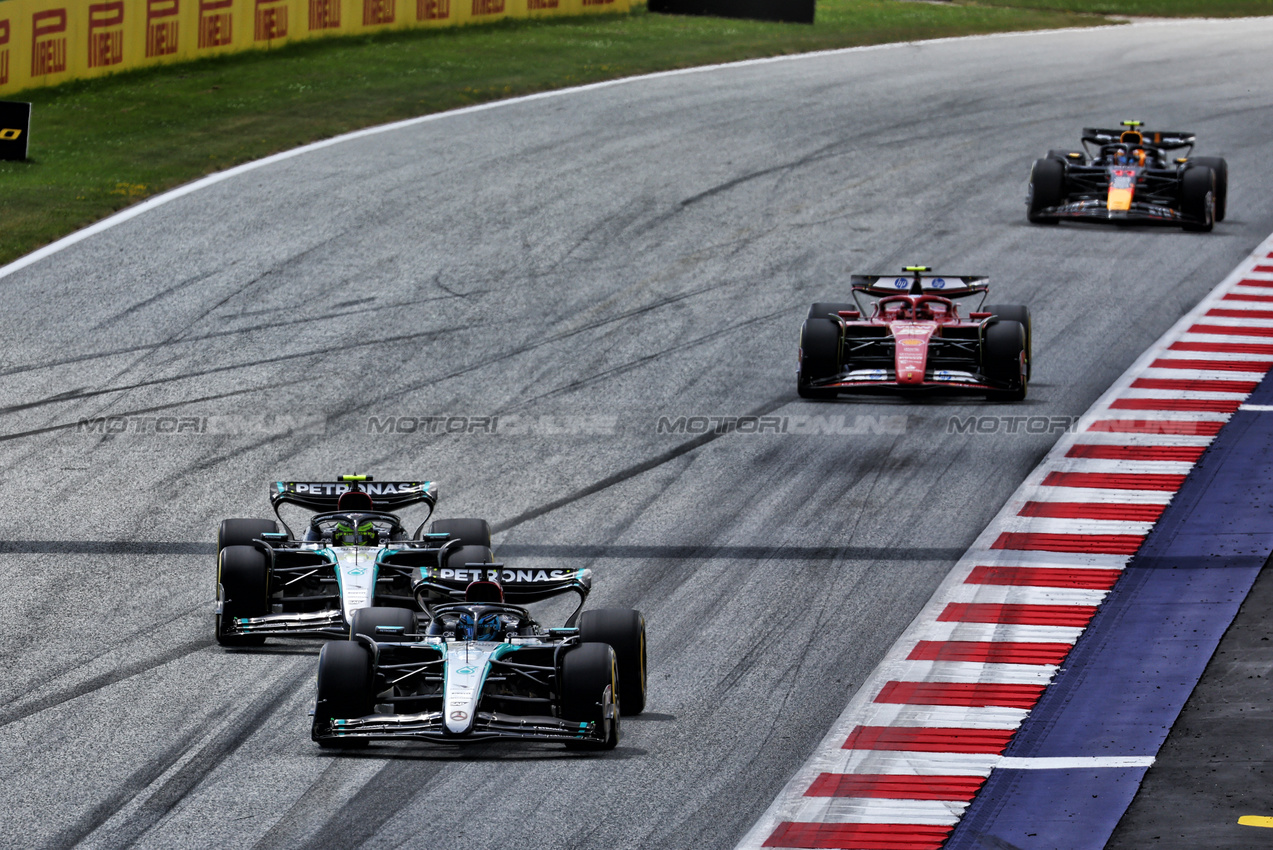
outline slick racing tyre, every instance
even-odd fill
[[[858,307],[854,304],[838,302],[816,302],[811,307],[807,318],[830,318],[830,314],[838,313],[844,311],[858,311]]]
[[[595,722],[607,732],[604,740],[568,741],[566,747],[573,749],[605,750],[612,749],[618,744],[620,711],[615,711],[612,719],[606,720],[604,703],[607,687],[612,701],[619,702],[619,688],[616,654],[609,645],[600,643],[582,643],[563,656],[561,672],[561,715],[563,719],[580,722]]]
[[[840,359],[840,325],[828,318],[809,318],[802,327],[800,341],[800,368],[798,376],[798,394],[803,398],[832,398],[836,394],[834,390],[812,388],[808,384],[819,379],[833,377],[841,372]]]
[[[351,620],[350,636],[352,640],[356,635],[363,635],[376,642],[399,642],[413,639],[408,636],[418,634],[418,625],[415,613],[410,609],[394,607],[371,607],[356,610]],[[392,630],[384,632],[376,631],[382,627]]]
[[[646,632],[644,619],[640,612],[632,609],[608,608],[582,612],[579,621],[580,640],[585,643],[605,643],[614,649],[617,661],[621,713],[626,716],[640,715],[644,710],[646,702],[647,668],[646,663]]]
[[[982,353],[982,369],[988,379],[1008,388],[987,392],[987,398],[991,400],[1020,401],[1026,397],[1027,381],[1025,374],[1025,329],[1019,322],[1006,320],[992,322],[986,329]]]
[[[259,539],[262,533],[279,533],[277,521],[251,518],[224,519],[220,525],[218,536],[218,551],[229,546],[251,546],[254,539]]]
[[[491,549],[485,546],[475,545],[466,545],[452,548],[447,554],[444,566],[451,569],[464,569],[467,564],[480,563],[492,563],[494,559]]]
[[[1024,305],[1003,305],[988,305],[981,308],[981,312],[989,312],[994,314],[1001,320],[1007,320],[1019,322],[1025,330],[1026,379],[1031,379],[1032,367],[1032,322],[1029,309]]]
[[[374,672],[370,650],[359,642],[349,641],[333,641],[325,644],[320,652],[317,676],[317,698],[314,717],[314,733],[334,719],[355,719],[371,714],[374,708]],[[321,739],[317,742],[325,748],[355,748],[368,745],[366,739],[340,740]]]
[[[1070,151],[1058,149],[1049,150],[1046,158],[1066,162],[1073,162],[1080,165],[1087,165],[1087,156],[1081,151]]]
[[[1060,220],[1055,216],[1042,213],[1049,208],[1059,206],[1065,199],[1065,164],[1059,160],[1046,158],[1035,161],[1030,174],[1028,193],[1028,220],[1033,223],[1046,224],[1056,224]]]
[[[1215,173],[1215,222],[1225,221],[1227,210],[1227,183],[1228,173],[1227,162],[1224,158],[1214,157],[1197,157],[1190,158],[1189,162],[1194,165],[1211,168]]]
[[[448,533],[454,538],[459,538],[464,546],[483,546],[491,549],[491,531],[487,520],[474,518],[454,518],[435,520],[430,527],[430,533]]]
[[[253,546],[227,546],[219,551],[217,578],[221,611],[216,618],[216,639],[222,646],[258,646],[264,644],[265,636],[225,634],[225,626],[236,618],[261,616],[270,612],[268,584],[269,572],[266,555]]]
[[[1209,167],[1195,166],[1186,169],[1181,179],[1180,194],[1181,213],[1192,220],[1182,225],[1184,230],[1198,232],[1210,232],[1214,226],[1216,211],[1215,193],[1216,177],[1215,172]]]

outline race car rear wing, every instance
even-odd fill
[[[571,625],[590,592],[592,576],[591,569],[516,569],[497,562],[466,564],[461,568],[421,567],[422,577],[413,584],[413,591],[419,604],[427,611],[431,605],[446,604],[464,600],[467,586],[474,581],[489,581],[498,583],[502,589],[505,601],[510,604],[526,604],[545,600],[569,593],[579,595],[579,606],[566,623]]]
[[[851,275],[850,284],[853,291],[874,296],[883,296],[901,294],[923,294],[940,295],[947,298],[958,298],[986,292],[988,288],[988,276],[943,276],[928,274],[916,274],[911,276],[893,275]]]
[[[271,497],[271,504],[276,513],[282,504],[293,504],[306,509],[321,512],[336,511],[340,496],[352,490],[359,490],[371,497],[376,510],[388,511],[422,503],[432,509],[436,504],[438,496],[437,482],[377,482],[366,476],[343,476],[333,482],[276,482]]]
[[[1194,146],[1196,139],[1195,134],[1179,131],[1150,131],[1137,128],[1134,130],[1140,133],[1145,143],[1163,150],[1175,150]],[[1129,131],[1128,126],[1118,129],[1092,128],[1084,128],[1082,132],[1082,142],[1098,145],[1114,144],[1120,142],[1123,133]]]

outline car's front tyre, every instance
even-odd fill
[[[374,696],[374,671],[370,650],[359,641],[333,641],[325,644],[320,652],[317,677],[317,697],[314,719],[315,734],[322,727],[330,725],[331,721],[361,718],[372,713]],[[320,739],[315,736],[320,746],[327,748],[352,748],[366,746],[368,742],[364,739]]]
[[[1027,217],[1030,222],[1038,224],[1057,224],[1059,220],[1058,216],[1046,214],[1045,210],[1061,205],[1065,197],[1065,163],[1055,159],[1047,158],[1036,160],[1030,172],[1027,203],[1028,207]]]
[[[1213,229],[1216,216],[1216,174],[1211,168],[1197,165],[1186,169],[1181,178],[1180,194],[1181,214],[1190,219],[1182,224],[1183,230],[1195,232],[1209,232]]]
[[[265,554],[252,546],[235,545],[223,548],[219,551],[217,576],[219,612],[216,618],[216,641],[223,646],[259,646],[265,642],[264,636],[233,634],[228,633],[228,624],[236,618],[255,617],[269,613],[269,568]]]
[[[798,395],[803,398],[833,398],[836,394],[835,389],[823,389],[810,386],[811,382],[836,376],[841,372],[840,356],[841,334],[839,323],[829,318],[808,318],[801,328],[799,351],[799,370],[797,382]]]
[[[606,750],[616,748],[619,738],[619,721],[622,707],[617,657],[611,646],[601,643],[581,643],[565,655],[562,661],[561,680],[561,716],[568,721],[594,722],[606,732],[603,739],[578,740],[565,742],[570,749]],[[617,708],[610,719],[606,717],[607,688],[610,702]]]
[[[987,326],[983,342],[982,369],[988,379],[1003,388],[987,392],[987,399],[999,401],[1021,401],[1027,396],[1027,369],[1025,343],[1025,329],[1021,323],[1008,320],[999,320]]]

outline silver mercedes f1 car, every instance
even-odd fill
[[[410,588],[422,568],[486,563],[492,561],[490,530],[485,520],[468,518],[437,520],[422,534],[436,504],[439,490],[434,482],[376,482],[369,476],[343,475],[334,482],[276,482],[270,498],[277,520],[227,519],[221,523],[218,539],[215,639],[224,646],[257,646],[270,636],[347,638],[354,613],[370,606],[411,606],[415,602]],[[288,526],[279,510],[287,504],[313,513],[299,535]],[[394,510],[421,504],[427,512],[417,528],[410,533]]]
[[[351,640],[327,642],[320,654],[312,736],[323,747],[361,747],[373,740],[406,739],[451,744],[507,739],[561,743],[573,749],[610,749],[618,745],[620,716],[641,714],[646,702],[646,640],[643,616],[631,609],[600,609],[580,612],[591,586],[590,569],[514,570],[494,562],[460,568],[426,567],[412,586],[424,623],[419,625],[414,609],[365,607],[354,614]],[[573,592],[580,602],[562,628],[542,628],[523,605]]]

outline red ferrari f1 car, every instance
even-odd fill
[[[986,277],[931,275],[929,267],[908,266],[903,271],[910,276],[852,276],[850,281],[854,303],[815,302],[801,330],[797,390],[802,398],[832,398],[843,392],[866,390],[979,392],[994,400],[1024,400],[1031,369],[1031,316],[1025,305],[983,305],[989,287]],[[976,306],[964,313],[957,301],[978,298]]]

